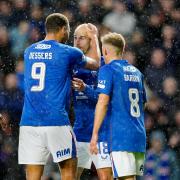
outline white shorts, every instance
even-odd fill
[[[108,152],[107,143],[103,142],[98,143],[98,147],[99,153],[97,155],[93,155],[91,154],[89,149],[90,145],[90,143],[84,142],[77,142],[77,149],[78,163],[78,167],[87,168],[85,169],[90,169],[91,167],[92,161],[97,169],[109,167],[111,167],[111,163],[109,154]]]
[[[117,151],[113,151],[115,152],[111,152],[110,157],[111,157],[111,161],[112,165],[113,173],[114,178],[118,178],[119,177],[135,175],[142,176],[144,171],[144,167],[145,153],[135,152]]]
[[[47,161],[50,154],[52,155],[54,163],[55,162],[60,162],[64,160],[69,159],[73,157],[76,157],[76,141],[72,128],[69,126],[45,126],[39,127],[25,126],[21,126],[20,128],[19,141],[18,158],[19,164],[34,164],[45,165]]]

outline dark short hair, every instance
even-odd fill
[[[120,53],[122,55],[123,52],[125,47],[125,41],[124,37],[120,34],[116,33],[109,33],[105,35],[101,38],[102,44],[108,44],[114,46],[116,48],[116,52],[119,56]]]
[[[62,28],[64,26],[68,28],[69,28],[69,22],[67,18],[67,17],[60,13],[52,13],[54,14],[49,14],[51,15],[47,16],[45,23],[46,32],[48,33],[51,32],[55,33],[59,31],[59,28]]]

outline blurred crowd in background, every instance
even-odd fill
[[[132,64],[139,68],[145,77],[145,81],[148,101],[145,116],[145,123],[147,134],[147,152],[145,166],[145,174],[143,179],[148,180],[166,179],[179,180],[180,176],[179,164],[180,160],[180,56],[180,1],[176,0],[68,0],[0,0],[0,112],[2,115],[0,122],[0,179],[9,180],[24,180],[24,167],[17,165],[18,127],[20,119],[23,103],[24,90],[23,85],[23,53],[25,48],[29,45],[43,39],[45,35],[44,22],[47,15],[54,12],[59,12],[64,14],[68,17],[71,27],[71,35],[68,44],[73,45],[73,33],[78,24],[90,22],[98,27],[100,37],[110,31],[120,33],[126,38],[127,45],[123,58],[128,60]],[[52,166],[50,162],[45,171],[44,179],[50,179],[55,180],[59,178],[57,174],[59,168]],[[87,171],[84,176],[96,179],[93,171]]]

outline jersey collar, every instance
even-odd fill
[[[112,60],[109,64],[116,62],[117,62],[121,64],[127,64],[129,62],[127,60],[121,59],[116,60],[118,59],[114,60]]]

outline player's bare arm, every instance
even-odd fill
[[[91,58],[86,56],[86,64],[84,68],[92,70],[97,70],[99,67],[99,62],[98,62],[95,60]]]
[[[98,63],[101,57],[101,54],[99,45],[98,36],[98,31],[96,27],[97,26],[92,25],[94,24],[88,23],[87,26],[87,32],[88,36],[91,40],[90,44],[90,48],[86,55],[86,56],[90,57],[94,59],[95,59]]]
[[[100,61],[101,55],[99,45],[98,36],[98,32],[97,27],[90,23],[88,23],[86,27],[87,31],[87,34],[88,36],[91,40],[90,44],[90,48],[86,54],[87,60],[88,58],[85,68],[91,69],[95,69],[95,70],[99,68]],[[95,68],[93,67],[94,65],[95,67]]]
[[[97,146],[98,136],[98,132],[104,119],[106,115],[107,110],[109,101],[109,96],[105,94],[100,94],[98,100],[96,107],[95,114],[94,124],[92,136],[90,143],[90,150],[92,154],[97,154],[98,152]]]

